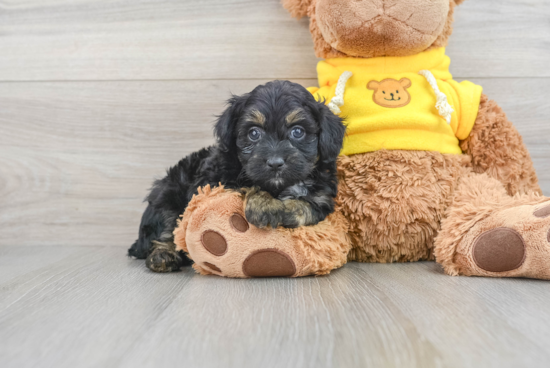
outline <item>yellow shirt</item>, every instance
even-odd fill
[[[449,70],[450,60],[443,47],[407,57],[383,57],[367,59],[357,58],[339,58],[329,59],[319,62],[317,69],[320,88],[309,88],[319,101],[325,100],[327,105],[334,96],[339,77],[346,71],[354,73],[345,86],[340,116],[346,119],[347,133],[341,153],[347,155],[369,152],[383,149],[392,150],[424,150],[460,154],[459,140],[467,138],[475,122],[478,112],[482,88],[468,81],[459,83],[453,80]],[[418,74],[422,70],[428,70],[434,75],[439,91],[446,95],[447,99],[453,110],[449,124],[436,107],[437,99],[435,91],[425,76]]]

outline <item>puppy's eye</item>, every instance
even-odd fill
[[[295,139],[299,139],[303,138],[305,134],[305,130],[301,127],[297,126],[299,127],[294,127],[291,131],[291,137]]]
[[[399,93],[398,89],[397,91],[396,89],[396,93]]]
[[[381,91],[383,92],[384,95],[385,93],[385,91]]]
[[[261,137],[261,131],[257,128],[251,128],[248,133],[248,136],[251,141],[256,141],[260,139]]]

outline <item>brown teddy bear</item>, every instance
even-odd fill
[[[348,261],[373,262],[403,262],[436,259],[450,275],[467,275],[550,279],[550,203],[541,193],[531,159],[521,137],[498,105],[483,94],[481,88],[469,82],[456,83],[448,70],[450,62],[444,48],[452,31],[453,13],[460,0],[284,0],[283,5],[295,17],[308,16],[317,57],[325,59],[318,64],[319,87],[309,90],[320,99],[325,99],[332,111],[346,118],[348,130],[339,164],[339,189],[336,212],[316,226],[293,229],[256,229],[243,218],[243,199],[239,193],[206,187],[193,199],[175,232],[177,246],[190,254],[199,273],[233,277],[324,275]]]

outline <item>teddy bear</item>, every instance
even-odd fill
[[[301,276],[326,274],[350,261],[389,263],[393,262],[436,261],[451,275],[550,279],[550,201],[541,192],[531,158],[519,134],[500,107],[483,93],[482,87],[467,81],[457,83],[449,71],[450,59],[444,51],[452,31],[453,13],[462,0],[283,0],[283,5],[295,18],[308,17],[316,56],[322,59],[317,66],[319,86],[308,90],[346,120],[347,133],[338,163],[339,186],[335,212],[318,225],[293,229],[258,229],[248,223],[244,215],[246,196],[223,188],[201,188],[182,217],[174,234],[177,248],[188,253],[199,273],[230,277]]]

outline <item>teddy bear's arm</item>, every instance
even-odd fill
[[[496,102],[488,99],[486,95],[482,94],[480,104],[479,112],[473,128],[468,138],[460,142],[462,151],[470,156],[474,171],[478,173],[486,173],[504,184],[508,194],[535,192],[541,193],[534,167],[529,153],[519,133]]]

